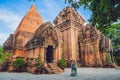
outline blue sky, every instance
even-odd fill
[[[27,13],[33,3],[35,5],[40,15],[41,15],[45,22],[48,21],[49,21],[53,22],[54,18],[58,15],[61,10],[67,6],[69,5],[67,4],[66,3],[65,5],[64,0],[38,0],[34,1],[22,0],[0,0],[0,45],[3,45],[3,42],[8,38],[9,34],[15,33],[14,32],[15,30],[22,19],[26,13]],[[84,18],[87,23],[89,21],[86,21],[90,18],[91,12],[88,10],[84,10],[83,7],[81,7],[76,11],[78,11],[80,15]]]

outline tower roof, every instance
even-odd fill
[[[78,12],[71,7],[69,6],[67,6],[67,7],[63,9],[55,19],[54,22],[55,25],[57,25],[68,20],[70,20],[78,22],[82,24],[86,23],[85,22],[85,20],[80,16]]]
[[[15,34],[19,31],[24,31],[32,33],[34,33],[39,26],[43,23],[43,19],[42,18],[39,14],[35,6],[36,5],[32,5],[30,9],[26,14],[18,26],[14,34]]]

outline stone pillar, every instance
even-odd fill
[[[54,45],[53,48],[53,63],[57,62],[57,55]]]
[[[46,62],[45,61],[46,59],[45,58],[45,47],[43,45],[40,49],[40,52],[42,61]]]
[[[85,54],[84,58],[85,56],[85,65],[89,65],[88,64],[87,60],[88,62],[87,57],[87,46],[85,45],[84,47],[85,51],[84,56]]]
[[[47,49],[48,45],[46,41],[43,45],[45,46],[42,46],[43,49],[44,47],[44,52],[43,50],[44,54],[44,58],[43,56],[44,59],[44,62],[47,63],[46,58]],[[46,43],[47,44],[45,44],[45,43]]]
[[[100,58],[99,48],[99,44],[97,43],[94,44],[96,49],[95,54],[95,58],[96,62],[95,65],[101,65],[102,67],[102,62]]]
[[[70,42],[71,46],[71,52],[70,52],[72,56],[72,59],[76,61],[76,46],[75,42],[76,44],[75,35],[75,30],[72,28],[70,29],[71,33],[70,31],[70,36],[71,44]]]
[[[80,46],[81,48],[80,52],[81,56],[80,59],[81,63],[79,63],[83,66],[84,66],[86,61],[85,56],[85,49],[84,45]]]
[[[102,55],[102,61],[103,63],[102,62],[103,65],[106,64],[106,52],[103,52]]]

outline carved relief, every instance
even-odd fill
[[[13,52],[13,34],[10,34],[9,38],[7,39],[3,45],[5,46],[3,48],[5,52]]]
[[[81,58],[83,59],[82,62],[83,60],[82,64],[84,61],[84,65],[89,66],[96,66],[96,63],[102,64],[101,63],[99,54],[99,41],[98,43],[99,39],[98,41],[99,37],[98,39],[99,34],[97,32],[95,28],[90,25],[86,25],[85,30],[79,33],[79,37],[78,40],[79,38],[80,52]],[[92,63],[95,59],[97,62],[95,63]],[[96,46],[97,44],[98,46]],[[87,59],[84,59],[85,58]]]
[[[55,19],[54,22],[55,26],[51,25],[53,24],[49,22],[43,23],[43,22],[41,17],[36,15],[37,13],[36,11],[34,15],[31,13],[37,10],[35,10],[34,5],[32,9],[29,13],[29,15],[22,20],[19,26],[21,26],[16,29],[15,33],[8,38],[4,44],[5,51],[6,50],[15,50],[13,49],[21,50],[17,52],[21,52],[19,54],[23,53],[23,56],[26,58],[28,65],[27,67],[31,67],[35,68],[34,65],[34,58],[36,58],[38,53],[42,53],[42,59],[44,62],[46,58],[46,54],[48,46],[52,46],[53,51],[53,55],[54,61],[57,61],[62,58],[62,55],[65,59],[65,60],[69,61],[72,59],[76,60],[82,66],[88,66],[90,67],[99,65],[102,66],[106,61],[106,54],[105,56],[106,50],[110,49],[111,44],[109,39],[107,38],[102,34],[94,27],[92,25],[88,24],[85,26],[83,25],[85,22],[83,18],[75,10],[69,6],[62,10],[59,14]],[[25,27],[22,26],[26,25],[25,26]]]
[[[58,38],[57,33],[53,26],[50,22],[46,22],[48,23],[45,23],[42,25],[40,27],[35,33],[34,36],[29,42],[26,46],[26,47],[30,46],[28,45],[33,42],[35,44],[37,44],[33,46],[44,46],[50,44],[56,46],[58,45]]]

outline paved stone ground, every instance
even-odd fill
[[[68,69],[65,69],[65,72],[60,74],[48,74],[36,75],[28,73],[12,73],[4,72],[0,72],[0,80],[120,80],[120,70],[119,70],[112,68],[78,68],[78,73],[77,77],[71,77],[70,75],[71,71],[70,68],[66,68]]]

